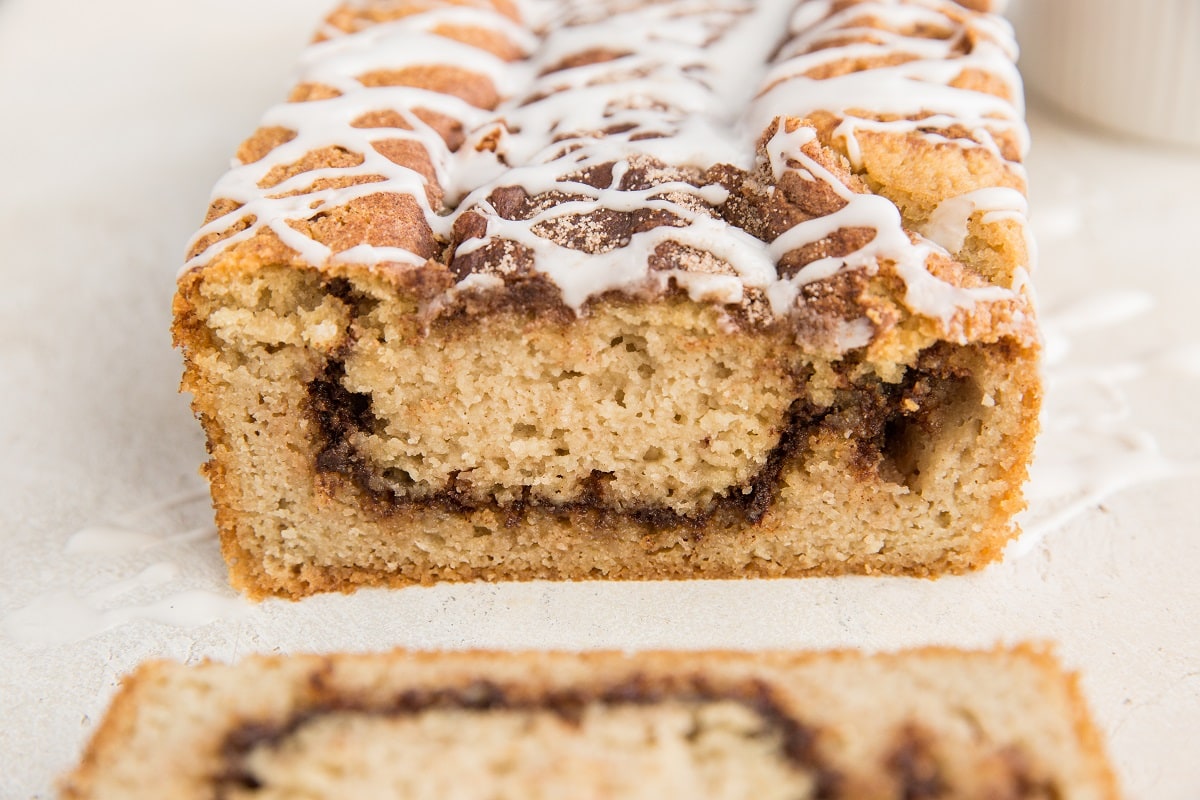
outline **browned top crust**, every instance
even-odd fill
[[[423,314],[474,313],[534,298],[575,314],[613,294],[646,301],[673,292],[726,307],[744,324],[795,324],[802,346],[838,352],[870,345],[881,359],[932,341],[1035,341],[1020,159],[1026,143],[1010,31],[986,3],[943,0],[770,2],[716,0],[707,8],[681,1],[531,2],[525,19],[511,2],[462,3],[443,0],[347,3],[330,16],[306,58],[289,102],[272,110],[238,154],[238,165],[217,185],[207,221],[192,244],[182,280],[186,283],[282,264],[343,274],[372,273],[419,292]]]

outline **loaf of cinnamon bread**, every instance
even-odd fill
[[[1022,162],[1027,137],[1009,27],[978,4],[935,0],[529,0],[379,0],[347,3],[332,13],[303,59],[291,98],[269,112],[218,187],[179,279],[174,330],[211,456],[206,468],[233,583],[255,597],[449,580],[711,578],[883,573],[929,576],[975,569],[997,558],[1015,531],[1040,398]]]

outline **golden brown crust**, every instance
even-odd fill
[[[112,701],[100,725],[92,735],[79,764],[69,778],[64,778],[60,785],[62,797],[69,800],[94,796],[94,784],[104,774],[108,763],[121,757],[136,725],[136,716],[146,684],[153,680],[153,675],[165,662],[146,662],[135,671],[122,678],[120,689]]]

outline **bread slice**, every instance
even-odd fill
[[[649,653],[639,655],[539,653],[409,653],[251,658],[238,665],[149,663],[126,681],[76,771],[63,782],[64,800],[100,798],[384,798],[663,798],[1031,798],[1087,800],[1117,797],[1117,788],[1073,678],[1064,674],[1052,656],[1027,647],[981,653],[935,648],[872,656],[847,651],[809,654]]]
[[[510,4],[411,1],[351,3],[333,14],[307,58],[290,102],[271,111],[221,183],[179,282],[174,333],[187,361],[184,382],[208,436],[210,478],[223,547],[235,585],[255,597],[449,580],[713,578],[883,572],[927,576],[974,569],[997,558],[1014,531],[1040,404],[1037,333],[1028,282],[1019,79],[1005,22],[953,2],[573,2]]]

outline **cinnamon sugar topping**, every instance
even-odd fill
[[[902,301],[910,313],[935,320],[951,338],[968,339],[973,315],[983,314],[1003,334],[1029,325],[1023,263],[999,281],[952,262],[968,238],[968,221],[1025,223],[1020,160],[1026,145],[1013,41],[1004,20],[948,0],[767,0],[529,1],[519,15],[507,3],[349,3],[334,14],[304,60],[293,101],[273,108],[214,191],[212,218],[197,232],[185,271],[204,267],[258,237],[274,237],[299,260],[317,268],[336,263],[391,270],[450,269],[457,293],[502,291],[508,277],[535,272],[559,288],[563,304],[577,311],[608,291],[648,297],[676,288],[698,301],[732,305],[766,301],[775,319],[805,312],[804,286],[849,272],[895,275],[904,285]],[[950,148],[997,165],[1005,189],[952,188],[931,213],[877,191],[872,165],[864,164],[863,143],[878,135],[899,136],[919,147]],[[393,207],[406,230],[381,232],[357,218]],[[871,325],[846,319],[846,348],[869,341]]]

